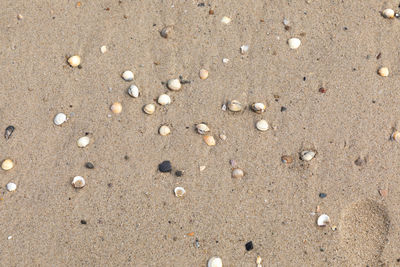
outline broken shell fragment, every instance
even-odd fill
[[[285,155],[281,157],[281,161],[284,163],[289,164],[293,162],[293,158],[292,157],[288,155]]]
[[[185,189],[182,187],[176,187],[174,190],[175,196],[178,197],[184,197],[184,196],[186,193]]]
[[[136,98],[139,96],[139,90],[137,86],[135,85],[131,85],[128,89],[128,93],[131,97]]]
[[[295,49],[300,48],[298,47],[302,44],[301,43],[300,39],[296,38],[292,38],[288,40],[288,44],[291,49]]]
[[[232,170],[232,178],[242,178],[244,176],[244,172],[243,170],[239,168],[236,168]]]
[[[122,112],[122,104],[118,102],[116,102],[112,104],[110,108],[113,113],[118,114]]]
[[[100,49],[101,53],[103,53],[103,54],[107,52],[107,48],[104,44],[103,47],[102,45]]]
[[[12,160],[11,159],[7,159],[3,161],[1,167],[4,170],[9,170],[13,168],[14,166],[14,164]]]
[[[160,95],[157,102],[159,103],[157,104],[164,105],[162,106],[167,105],[171,103],[171,99],[167,94],[164,94]]]
[[[85,186],[85,181],[83,177],[81,176],[77,176],[73,178],[72,185],[76,188],[81,188]]]
[[[231,22],[231,18],[230,18],[226,16],[224,16],[221,20],[222,23],[225,24],[229,24]]]
[[[208,146],[215,146],[216,144],[216,142],[213,136],[207,135],[203,137],[203,138],[205,142]]]
[[[181,83],[179,79],[170,79],[169,81],[168,79],[167,85],[170,90],[177,91],[181,89]]]
[[[54,117],[53,122],[54,120],[54,124],[59,125],[63,124],[67,119],[67,116],[63,113],[59,113]]]
[[[249,49],[249,46],[247,45],[242,45],[240,48],[240,53],[243,55],[247,53]]]
[[[150,115],[154,113],[155,111],[155,105],[153,104],[146,104],[143,108],[143,110],[145,113]]]
[[[81,61],[81,60],[80,56],[76,55],[75,55],[73,56],[72,56],[68,58],[68,62],[71,67],[78,67],[80,65]]]
[[[228,105],[228,109],[233,112],[238,112],[242,110],[242,105],[239,101],[235,100],[231,100],[233,101],[229,101],[227,107]]]
[[[313,151],[302,151],[301,154],[301,159],[304,161],[310,161],[314,158],[316,153]]]
[[[267,131],[269,128],[268,122],[265,120],[261,120],[256,123],[256,128],[260,131]]]
[[[159,134],[163,136],[168,136],[166,135],[170,134],[171,131],[169,127],[165,125],[162,125],[159,129]]]
[[[204,69],[201,69],[199,73],[199,77],[203,80],[207,79],[209,74],[208,75],[208,71]]]
[[[18,186],[14,183],[11,182],[7,184],[6,187],[9,192],[15,191],[17,187]]]
[[[382,11],[382,16],[386,18],[394,18],[395,14],[394,10],[390,9],[386,9]]]
[[[202,123],[198,124],[196,126],[197,131],[199,134],[204,135],[205,133],[210,131],[209,127],[205,124]]]
[[[251,109],[255,112],[259,114],[263,113],[263,111],[264,113],[266,109],[266,105],[262,103],[254,103],[251,105]]]
[[[122,78],[126,81],[132,81],[134,79],[134,75],[132,71],[127,70],[123,72],[121,76],[122,76]]]
[[[160,35],[164,38],[166,38],[170,37],[173,31],[173,26],[167,26],[165,27],[161,30]]]
[[[383,77],[387,77],[389,74],[389,69],[386,67],[380,67],[378,70],[378,74]]]
[[[400,142],[400,132],[398,131],[394,131],[392,135],[391,134],[391,139],[397,142]]]
[[[208,263],[208,267],[221,267],[223,266],[221,258],[217,257],[213,257],[209,259]]]
[[[330,219],[328,215],[324,214],[323,214],[319,216],[317,220],[317,225],[321,227],[323,227],[329,224],[330,223]]]
[[[79,138],[77,142],[78,147],[83,148],[87,146],[90,142],[90,138],[88,136],[84,136],[84,137]]]

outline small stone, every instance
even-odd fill
[[[286,164],[291,164],[293,161],[293,157],[289,155],[285,155],[281,157],[281,161]]]
[[[254,248],[253,245],[252,241],[250,241],[246,243],[245,246],[246,250],[249,251],[250,251]]]
[[[203,69],[201,69],[199,73],[199,77],[203,80],[207,79],[209,74],[207,70]]]
[[[22,14],[18,14],[17,17],[18,20],[22,20],[23,19],[23,15]]]
[[[223,266],[221,258],[217,257],[213,257],[209,259],[207,267],[221,267]]]
[[[319,87],[319,92],[322,93],[326,93],[327,91],[327,89],[323,87],[321,87],[320,89]]]
[[[112,104],[110,108],[111,110],[114,114],[118,114],[122,112],[122,104],[118,102],[116,102]]]
[[[18,186],[14,183],[11,182],[7,184],[6,187],[9,192],[15,191],[17,187]]]
[[[300,39],[296,38],[292,38],[288,40],[288,44],[291,49],[296,49],[300,47],[301,43]]]
[[[87,223],[87,221],[86,220],[82,220],[80,221],[82,225],[86,225]]]
[[[284,112],[288,109],[286,107],[282,106],[281,108],[281,112]]]
[[[103,54],[107,52],[107,48],[104,44],[103,47],[102,45],[100,49],[101,53],[103,53]]]
[[[54,118],[53,120],[54,124],[58,125],[58,126],[62,124],[66,121],[67,121],[67,116],[63,113],[58,113]]]
[[[3,161],[1,167],[2,169],[7,171],[8,170],[12,169],[14,166],[14,164],[12,160],[11,159],[7,159]]]
[[[170,128],[168,126],[164,125],[162,125],[159,129],[159,134],[162,136],[166,136],[170,134],[171,132]]]
[[[75,56],[71,56],[68,60],[69,65],[72,67],[77,67],[81,64],[81,60],[80,56],[76,55]]]
[[[83,188],[85,185],[85,181],[83,177],[81,176],[77,176],[73,178],[72,185],[76,188]]]
[[[135,85],[131,85],[128,89],[128,93],[131,97],[135,98],[139,97],[139,90],[137,86]]]
[[[86,168],[90,169],[94,169],[94,165],[90,162],[86,162],[85,165]]]
[[[159,164],[158,168],[160,172],[166,173],[167,172],[171,172],[172,169],[171,162],[167,160],[168,161],[163,161],[163,162]]]
[[[174,190],[175,196],[178,197],[184,197],[184,196],[186,193],[185,189],[182,187],[176,187]]]
[[[87,146],[90,142],[90,138],[88,136],[84,136],[84,137],[79,138],[77,142],[78,147],[83,148]]]
[[[177,91],[181,89],[181,83],[179,79],[170,79],[169,81],[168,79],[167,86],[168,88],[173,91]]]
[[[158,104],[163,105],[161,106],[167,105],[171,103],[171,99],[167,94],[163,94],[159,96],[158,101],[157,99]]]
[[[221,23],[226,24],[226,25],[230,23],[231,22],[231,18],[230,18],[226,16],[225,16],[221,19]]]
[[[134,75],[132,71],[127,70],[123,72],[121,76],[122,76],[122,78],[126,81],[132,81],[134,79]]]
[[[380,67],[378,70],[378,74],[383,77],[387,77],[389,74],[389,69],[386,67]]]
[[[179,177],[183,176],[183,171],[179,170],[178,169],[175,173],[176,176]]]
[[[155,105],[153,104],[148,104],[143,107],[143,111],[147,114],[151,115],[152,114],[155,112]]]
[[[327,194],[325,193],[319,193],[319,197],[322,198],[323,198],[327,197]]]
[[[11,136],[13,132],[15,129],[15,127],[10,125],[10,126],[7,127],[5,131],[5,135],[4,135],[6,140],[8,140]]]
[[[165,27],[161,30],[160,35],[164,38],[166,38],[171,37],[171,36],[173,32],[173,26],[170,25]]]
[[[269,128],[269,126],[266,120],[261,120],[256,123],[256,128],[260,131],[267,131]]]
[[[380,189],[379,192],[382,197],[387,197],[388,195],[388,190],[386,189]]]

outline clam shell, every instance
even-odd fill
[[[242,105],[239,101],[235,100],[231,100],[233,101],[229,101],[227,107],[228,105],[228,109],[233,112],[238,112],[242,110]]]
[[[122,112],[122,104],[118,102],[116,102],[112,104],[110,108],[113,113],[118,114]]]
[[[80,188],[84,187],[86,183],[85,182],[84,178],[81,176],[77,176],[73,178],[72,185],[76,188]]]
[[[300,39],[296,38],[292,38],[288,40],[288,44],[291,49],[296,49],[300,47],[301,43]]]
[[[150,115],[154,113],[155,111],[155,105],[153,104],[146,104],[143,108],[143,110],[145,113]]]
[[[170,79],[169,81],[168,79],[167,85],[170,90],[177,91],[181,89],[181,81],[180,83],[179,79]]]
[[[4,170],[9,170],[13,168],[14,166],[14,164],[12,160],[11,159],[7,159],[3,161],[1,167]]]
[[[175,196],[178,197],[184,197],[184,196],[186,193],[185,189],[182,187],[176,187],[174,190]]]
[[[83,148],[87,146],[90,142],[90,138],[88,136],[84,136],[84,137],[79,138],[77,142],[78,147]]]
[[[203,138],[205,142],[208,146],[215,146],[216,144],[216,142],[213,136],[207,135],[203,137]]]
[[[18,186],[14,183],[11,182],[7,184],[6,187],[9,192],[15,191],[17,187]]]
[[[209,259],[207,267],[221,267],[223,266],[221,258],[217,257],[213,257]]]
[[[131,85],[128,89],[128,93],[131,97],[136,98],[139,96],[139,90],[137,86],[135,85]]]
[[[256,123],[256,128],[260,131],[267,131],[269,128],[268,122],[265,120],[261,120]]]
[[[319,216],[317,220],[317,225],[321,227],[323,227],[329,224],[330,223],[330,219],[328,215],[324,214],[323,214]]]
[[[383,77],[387,77],[389,74],[389,69],[386,67],[380,67],[378,70],[378,74]]]
[[[78,67],[80,65],[81,61],[81,60],[80,56],[76,55],[75,55],[73,56],[72,56],[68,58],[68,62],[71,67]]]
[[[205,133],[210,131],[209,127],[205,124],[202,123],[198,124],[196,126],[197,131],[199,134],[204,135]]]
[[[159,129],[159,134],[163,136],[165,136],[169,134],[170,134],[171,131],[169,127],[165,125],[162,125]]]
[[[134,79],[134,75],[132,71],[128,70],[127,70],[123,72],[121,76],[122,76],[122,78],[126,81],[132,81]]]
[[[67,116],[63,113],[59,113],[54,117],[53,122],[54,120],[54,124],[59,125],[63,124],[66,120],[67,122]]]
[[[207,79],[209,74],[207,70],[203,69],[201,69],[199,73],[199,77],[203,80]]]
[[[391,139],[397,142],[400,142],[400,132],[398,131],[394,131],[391,137]]]
[[[244,171],[242,169],[238,168],[234,168],[232,171],[232,178],[238,178],[238,179],[243,177],[244,175]]]
[[[167,94],[164,94],[160,95],[157,102],[159,103],[157,104],[163,105],[167,105],[171,103],[171,99]]]
[[[262,103],[254,103],[251,105],[251,109],[255,112],[259,114],[265,112],[266,108],[266,105]]]
[[[173,32],[173,26],[167,26],[165,27],[161,30],[160,35],[164,38],[172,37],[171,36],[171,35]]]
[[[382,11],[382,16],[386,18],[394,18],[395,14],[394,10],[390,9],[386,9]]]
[[[316,153],[313,151],[302,151],[301,154],[301,159],[304,161],[310,161],[315,157]]]

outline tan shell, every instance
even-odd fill
[[[231,100],[233,101],[229,101],[227,105],[229,110],[234,112],[238,112],[242,110],[242,105],[239,101],[235,100]]]
[[[255,112],[259,114],[263,113],[263,111],[264,113],[266,109],[266,105],[262,103],[254,103],[251,105],[251,109]]]
[[[391,139],[395,141],[400,143],[400,132],[398,131],[394,131],[391,137]]]
[[[207,79],[209,74],[207,70],[203,69],[201,69],[199,73],[199,77],[203,80]]]
[[[378,74],[383,77],[387,77],[389,74],[389,69],[386,67],[380,67],[378,70]]]
[[[216,142],[213,136],[207,135],[203,137],[203,138],[205,142],[208,146],[215,146],[216,144]]]
[[[182,85],[179,79],[170,79],[169,81],[168,79],[167,86],[168,88],[173,91],[177,91],[181,89]]]
[[[243,170],[239,168],[236,168],[232,170],[232,178],[242,178],[244,176],[244,172]]]
[[[256,128],[260,131],[267,131],[269,128],[268,122],[265,120],[261,120],[256,123]]]
[[[157,101],[158,103],[159,104],[165,106],[163,105],[167,105],[171,103],[171,99],[167,94],[163,94],[161,95],[160,95]]]
[[[209,127],[205,124],[202,123],[198,124],[196,126],[197,131],[199,134],[204,135],[205,133],[210,131]]]
[[[71,67],[78,67],[80,65],[81,61],[81,60],[80,56],[76,55],[73,56],[72,55],[69,59],[68,57],[68,62]]]
[[[171,37],[171,36],[173,32],[173,26],[170,25],[165,27],[161,30],[160,35],[164,38],[166,38]]]
[[[301,154],[301,159],[304,161],[310,161],[315,157],[316,153],[313,151],[302,151]]]
[[[145,113],[150,115],[154,113],[155,112],[155,108],[156,108],[154,104],[146,104],[143,108],[143,110]]]
[[[110,108],[113,113],[118,114],[122,112],[122,104],[118,102],[116,102],[112,104]]]
[[[166,136],[171,133],[171,131],[169,127],[165,125],[162,125],[159,129],[159,134],[163,136]]]
[[[3,161],[1,167],[4,170],[9,170],[13,168],[14,166],[14,164],[12,160],[11,159],[7,159]]]

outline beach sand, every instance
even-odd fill
[[[400,128],[399,53],[400,20],[383,18],[379,13],[386,8],[398,9],[398,1],[203,1],[80,1],[44,1],[3,0],[0,10],[0,102],[0,130],[12,125],[16,128],[10,139],[0,138],[1,159],[12,158],[16,166],[8,172],[1,170],[0,266],[206,266],[209,257],[220,256],[225,266],[256,266],[256,256],[262,256],[264,266],[395,266],[400,254],[399,226],[400,184],[400,144],[390,140],[393,129]],[[169,93],[173,103],[164,107],[158,106],[153,116],[142,113],[143,104],[152,103],[161,93]],[[206,122],[217,141],[216,146],[208,147],[194,129],[195,123]],[[165,87],[166,80],[180,76],[191,82],[175,93]],[[246,106],[246,111],[235,113],[221,110],[221,105],[234,98]],[[246,172],[242,179],[231,179],[232,159]],[[268,104],[264,114],[252,113],[248,107],[254,101]],[[316,157],[308,163],[298,159],[302,150],[316,150]],[[83,189],[74,189],[70,183],[77,174],[83,176],[87,184]],[[329,214],[331,225],[319,228],[315,223],[321,213]],[[157,165],[166,159],[171,161],[173,173],[160,173]],[[81,68],[71,68],[66,61],[72,55],[82,56]],[[53,117],[60,112],[67,114],[69,120],[61,126],[53,125]],[[264,117],[271,127],[267,132],[256,131],[255,123]],[[126,93],[130,84],[136,84],[142,93],[136,100]],[[86,134],[92,139],[88,147],[78,148],[75,141]],[[287,39],[298,37],[303,44],[294,51],[287,46]],[[166,40],[159,33],[165,25],[173,25],[173,34]],[[163,124],[169,125],[172,133],[165,137],[158,135],[158,127]],[[135,81],[127,82],[120,78],[124,70],[133,70]],[[112,114],[109,106],[118,100],[124,108],[120,114]],[[173,191],[177,185],[186,189],[185,198],[176,198]],[[389,77],[379,77],[377,68],[387,66],[390,71]],[[15,192],[7,192],[6,185],[11,180],[19,186]],[[209,70],[208,80],[201,80],[198,75],[201,68]],[[290,165],[281,162],[282,155],[291,155],[294,160]],[[233,20],[227,26],[220,21],[225,15]],[[242,56],[239,48],[247,44],[250,50]],[[246,252],[245,243],[253,241],[254,249]],[[94,163],[94,169],[84,168],[87,161]],[[290,29],[286,30],[282,21],[288,18]],[[174,175],[175,170],[185,171],[181,178]],[[389,190],[385,198],[378,193],[381,189]],[[225,142],[219,138],[220,133],[227,135]],[[108,50],[103,54],[100,49],[104,44]],[[319,198],[320,193],[328,194],[326,198]]]

